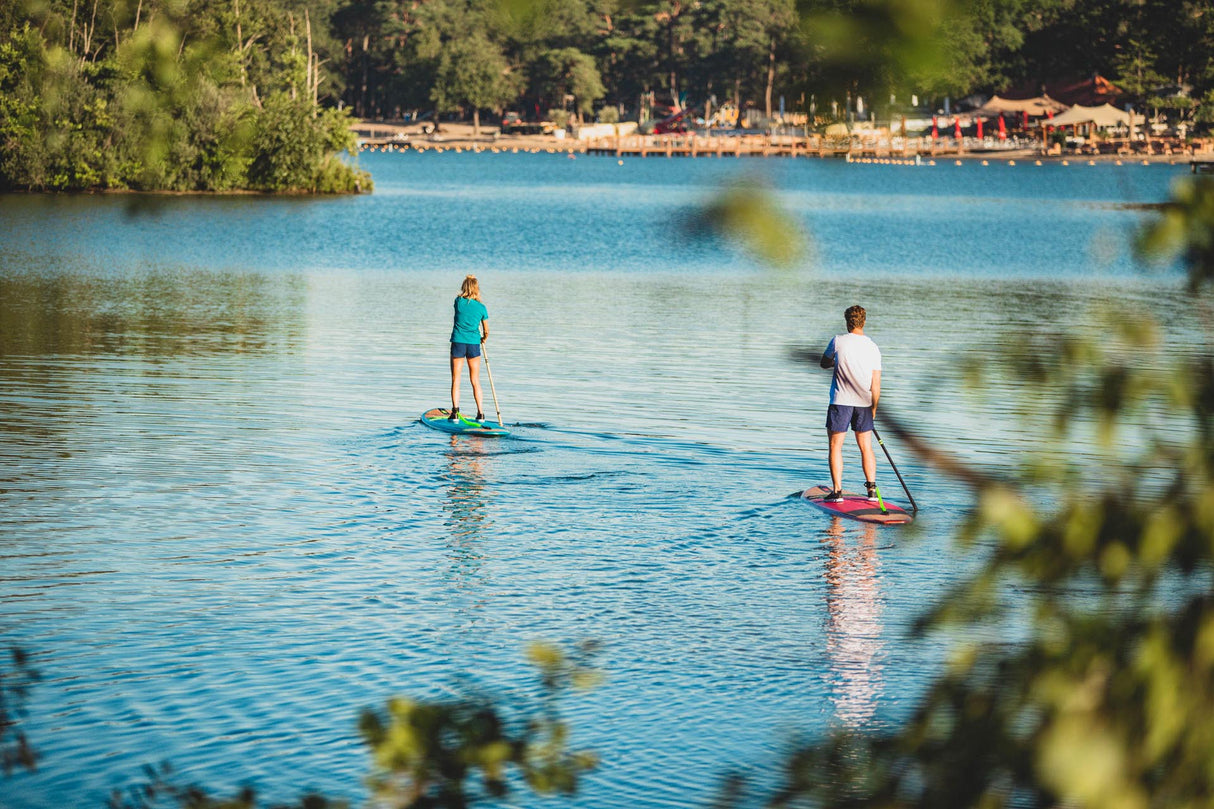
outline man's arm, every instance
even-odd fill
[[[871,387],[872,397],[872,411],[875,416],[875,414],[880,396],[881,388],[881,370],[873,371]]]
[[[820,367],[824,369],[829,369],[833,367],[835,363],[834,340],[832,339],[825,350],[820,359]]]

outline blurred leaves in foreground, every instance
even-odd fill
[[[566,651],[555,645],[534,643],[527,653],[538,674],[538,695],[500,697],[483,694],[443,700],[417,700],[395,696],[381,710],[365,709],[359,720],[359,730],[373,757],[369,783],[374,792],[373,806],[400,809],[462,809],[484,800],[508,798],[521,779],[537,795],[574,795],[581,774],[597,766],[598,758],[593,752],[572,750],[569,746],[570,729],[560,713],[560,697],[571,690],[589,690],[603,681],[595,662],[600,645],[587,640]],[[166,806],[181,809],[256,809],[258,803],[254,789],[244,786],[232,798],[215,798],[201,785],[181,785],[168,764],[145,768],[145,781],[112,793],[109,809],[153,809]],[[346,809],[347,802],[309,793],[293,804],[276,806],[270,809]]]
[[[569,655],[554,645],[534,644],[528,655],[539,671],[543,694],[538,704],[507,710],[501,702],[485,697],[429,702],[394,697],[383,711],[365,710],[359,726],[372,752],[376,769],[370,781],[383,805],[405,807],[464,807],[479,797],[506,798],[510,789],[510,770],[515,770],[536,793],[573,795],[581,773],[597,765],[597,756],[587,751],[569,750],[569,729],[558,711],[558,696],[568,688],[591,688],[600,677],[592,665],[597,646],[587,642]],[[469,781],[479,776],[479,788]]]
[[[39,679],[38,673],[30,666],[26,652],[13,647],[10,651],[11,663],[8,668],[0,667],[0,758],[6,776],[19,767],[32,770],[36,767],[37,755],[20,726],[21,719],[25,714],[25,704],[30,686]]]
[[[781,269],[793,268],[806,254],[808,243],[797,222],[781,205],[773,190],[754,180],[741,180],[719,190],[709,203],[692,212],[685,224],[686,235],[698,240],[713,238],[734,244],[759,260]]]

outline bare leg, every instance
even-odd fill
[[[481,385],[479,377],[480,357],[471,357],[467,360],[474,398],[478,414],[484,414]]]
[[[460,395],[460,386],[459,377],[465,360],[462,358],[453,358],[450,360],[451,370],[451,396],[452,410],[458,410]]]
[[[828,431],[829,443],[829,465],[832,482],[832,490],[837,491],[842,490],[842,451],[846,433],[836,433]]]
[[[862,466],[865,476],[865,480],[875,482],[875,465],[876,467],[875,455],[871,445],[871,431],[868,431],[860,433],[856,433],[856,439],[860,450],[862,462]]]

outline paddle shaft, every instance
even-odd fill
[[[482,341],[482,355],[485,361],[485,365],[490,384],[492,397],[495,405],[495,409],[497,416],[497,422],[500,427],[504,427],[496,393],[487,350],[484,343]]]
[[[893,461],[882,439],[874,426],[873,431],[878,443],[883,450],[887,458],[906,494],[914,512],[917,512],[917,505],[896,465]]]

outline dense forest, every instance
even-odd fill
[[[329,36],[327,19],[315,20],[306,4],[229,0],[39,0],[22,5],[1,0],[0,5],[0,189],[67,190],[122,189],[170,191],[252,191],[342,193],[370,189],[370,178],[337,157],[355,146],[347,115],[321,103],[319,86],[323,63],[315,42]]]
[[[584,119],[653,118],[681,105],[709,109],[728,103],[772,118],[783,98],[788,110],[845,111],[856,96],[870,99],[869,109],[921,99],[1015,90],[1034,95],[1046,81],[1104,74],[1125,91],[1124,100],[1197,124],[1214,120],[1214,0],[621,0],[5,0],[0,5],[0,188],[351,191],[370,182],[334,156],[351,145],[348,118],[469,117],[512,110],[527,118]]]
[[[332,90],[361,117],[388,117],[424,110],[516,109],[531,118],[559,108],[578,118],[608,106],[630,117],[645,114],[647,103],[700,105],[712,101],[759,109],[770,119],[782,95],[790,108],[806,109],[813,98],[845,102],[848,93],[883,99],[936,98],[1021,88],[1033,94],[1046,81],[1103,74],[1128,92],[1127,100],[1182,107],[1189,112],[1214,89],[1214,3],[1206,0],[920,0],[898,4],[877,0],[596,0],[346,0],[331,14],[332,34],[341,51],[332,59],[340,71]],[[867,53],[907,39],[906,18],[925,30],[914,35],[917,51],[901,61]],[[903,19],[891,19],[889,8],[904,8]]]

